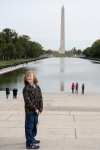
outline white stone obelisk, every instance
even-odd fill
[[[64,6],[62,6],[61,11],[61,29],[60,42],[60,46],[59,53],[61,54],[65,54],[65,15],[64,17],[65,13]]]

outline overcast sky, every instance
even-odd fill
[[[62,5],[64,5],[65,11],[65,44],[66,50],[69,50],[75,47],[78,49],[84,50],[85,48],[89,47],[98,39],[100,39],[100,0],[0,0],[0,32],[5,28],[9,28],[15,30],[18,34],[19,35],[28,35],[31,39],[33,41],[39,42],[44,48],[45,50],[49,49],[54,50],[58,50],[60,46],[60,36],[61,16],[61,9]]]

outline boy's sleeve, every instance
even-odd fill
[[[36,107],[30,99],[29,91],[28,88],[24,88],[23,91],[23,96],[25,103],[25,107],[30,109],[34,111],[37,109]]]
[[[40,89],[39,102],[39,111],[42,112],[43,110],[43,101],[41,89]],[[39,86],[39,88],[40,88],[40,87]]]

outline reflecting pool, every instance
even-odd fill
[[[72,82],[76,83],[77,81],[79,84],[79,92],[81,92],[81,87],[84,82],[85,86],[85,92],[100,92],[100,64],[98,64],[94,63],[89,60],[87,60],[79,58],[50,58],[46,59],[43,59],[34,64],[34,63],[30,65],[29,64],[26,66],[17,70],[4,74],[0,75],[0,90],[5,90],[6,86],[9,85],[11,91],[14,87],[18,88],[19,91],[23,91],[22,90],[24,86],[23,82],[23,78],[25,73],[30,70],[36,73],[37,77],[39,81],[39,84],[43,92],[44,91],[62,91],[71,92],[71,86]]]

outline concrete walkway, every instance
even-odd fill
[[[39,119],[37,139],[41,140],[40,146],[40,150],[100,150],[100,93],[85,93],[85,95],[68,93],[64,92],[43,92],[44,105],[44,109],[43,113],[39,116]],[[10,96],[8,100],[5,99],[5,92],[0,92],[0,150],[26,150],[25,145],[24,124],[24,104],[22,94],[20,91],[18,94],[18,100],[12,99],[12,94],[10,94]]]

